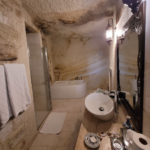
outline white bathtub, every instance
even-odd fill
[[[51,87],[51,98],[54,99],[72,99],[81,98],[85,96],[86,96],[87,91],[86,82],[83,80],[75,80],[71,81],[56,81]]]

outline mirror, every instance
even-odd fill
[[[124,41],[118,38],[117,49],[117,89],[119,94],[118,97],[120,103],[124,108],[125,113],[131,117],[132,124],[134,125],[135,130],[141,133],[142,133],[143,127],[143,104],[144,82],[144,75],[145,53],[145,25],[146,7],[146,3],[147,2],[143,1],[138,8],[139,8],[137,12],[127,21],[122,30],[126,32]]]
[[[125,93],[126,95],[126,99],[133,110],[136,106],[138,98],[137,93],[137,86],[138,68],[137,62],[139,47],[138,38],[138,34],[136,33],[134,29],[130,29],[126,32],[125,37],[125,39],[119,49],[119,60],[120,78],[120,83],[121,91]]]

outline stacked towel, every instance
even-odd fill
[[[10,102],[8,98],[8,96],[6,84],[5,74],[4,70],[4,66],[2,65],[0,65],[0,128],[1,128],[7,123],[9,119],[12,115],[10,104]]]
[[[103,90],[99,88],[95,91],[93,92],[96,93],[104,93],[104,90]]]
[[[28,84],[27,80],[25,67],[24,64],[4,64],[5,71],[7,83],[8,88],[8,92],[10,101],[11,109],[12,107],[12,112],[15,117],[18,116],[19,113],[25,111],[28,107],[31,102],[31,99],[29,91]]]

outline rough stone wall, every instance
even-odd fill
[[[6,37],[4,40],[0,39],[0,43],[5,41],[7,44],[11,44],[11,42],[14,42],[14,45],[19,45],[19,48],[17,49],[18,53],[18,59],[14,61],[0,61],[0,65],[4,63],[20,63],[25,65],[26,69],[29,88],[32,100],[32,102],[28,109],[23,113],[14,119],[10,120],[0,132],[0,150],[26,150],[30,143],[33,139],[35,136],[37,131],[36,129],[35,116],[34,111],[33,98],[31,82],[29,66],[29,61],[28,57],[27,46],[25,28],[25,24],[24,19],[22,15],[22,9],[21,4],[19,0],[0,0],[0,25],[4,26],[4,27],[0,32],[0,37]],[[15,32],[19,37],[20,38],[14,37],[13,38],[14,32]],[[8,37],[12,36],[10,39]],[[9,29],[11,30],[6,30]]]
[[[0,39],[0,60],[9,60],[16,59],[18,54],[18,50],[20,47],[20,34],[18,29],[20,28],[19,26],[20,22],[21,12],[19,8],[19,4],[15,1],[12,2],[12,7],[7,6],[9,2],[4,0],[1,0],[0,3],[0,9],[1,13],[0,18],[0,32],[1,30]],[[13,22],[12,20],[11,22],[10,19],[7,18],[14,18]],[[13,28],[13,26],[16,26],[16,28]],[[15,8],[16,9],[11,9],[13,8],[11,7]],[[9,26],[7,25],[8,23],[9,25]]]
[[[90,37],[91,38],[98,36],[100,40],[105,38],[105,30],[108,23],[108,18],[112,17],[114,18],[115,26],[118,21],[121,15],[123,6],[122,0],[93,0],[95,1],[87,0],[75,0],[77,1],[71,0],[63,1],[57,0],[53,1],[49,0],[22,0],[23,6],[30,14],[32,16],[33,20],[35,23],[41,30],[44,34],[60,38],[61,37],[65,39],[69,39],[68,42],[69,44],[71,38],[75,38],[80,39],[80,37],[84,37],[86,39]],[[111,49],[113,49],[113,51],[110,50],[110,69],[112,69],[112,77],[110,82],[112,87],[109,89],[116,89],[116,61],[115,63],[116,57],[116,53],[115,49],[116,41],[115,39],[112,45],[111,43]],[[55,71],[55,79],[61,80],[60,79],[60,73],[63,70],[58,67]],[[105,40],[104,43],[101,43],[100,47],[104,47]],[[68,47],[63,52],[68,51]],[[84,74],[80,72],[75,74]],[[74,57],[75,56],[71,56],[70,58]],[[69,77],[64,78],[65,79]]]
[[[97,88],[108,89],[108,75],[109,55],[109,50],[108,45],[103,38],[97,37],[86,38],[82,37],[78,38],[56,38],[52,37],[51,39],[52,47],[52,52],[54,63],[54,68],[55,80],[74,80],[77,76],[81,77],[81,75],[83,79],[87,81],[87,88],[95,90]]]
[[[26,28],[28,28],[32,34],[33,33],[40,32],[40,29],[37,28],[33,22],[33,19],[32,18],[26,10],[22,7],[22,15],[24,19]],[[27,32],[27,31],[26,30],[26,32]]]
[[[94,28],[93,24],[97,24],[96,23],[96,21],[99,21],[107,17],[112,17],[114,9],[114,5],[117,11],[117,18],[119,18],[122,7],[122,0],[93,0],[95,1],[87,0],[71,0],[63,1],[57,0],[53,1],[49,0],[22,0],[23,4],[23,7],[30,13],[33,18],[33,19],[36,24],[43,32],[44,33],[50,35],[65,36],[69,36],[73,33],[71,32],[77,32],[77,30],[79,34],[84,31],[86,31],[86,33],[89,33],[91,28]],[[90,23],[90,22],[94,23],[90,26],[85,25]],[[100,28],[97,28],[97,32],[98,32]],[[106,22],[105,27],[105,29],[107,24]]]

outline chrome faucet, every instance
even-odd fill
[[[119,110],[118,106],[119,100],[119,91],[115,91],[108,93],[104,93],[104,94],[114,98],[114,101],[115,113],[119,114]]]
[[[78,80],[78,76],[74,79],[77,80]]]
[[[82,75],[81,78],[79,79],[78,75],[75,79],[76,80],[82,80]]]

